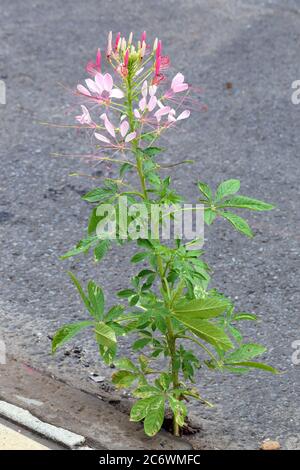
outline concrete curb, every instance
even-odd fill
[[[64,446],[71,449],[82,446],[85,442],[85,437],[74,433],[60,427],[57,427],[42,421],[35,417],[28,411],[24,409],[3,401],[0,401],[0,414],[1,416],[10,420],[48,439],[63,445]]]
[[[158,449],[173,450],[188,450],[192,448],[191,444],[183,439],[176,438],[162,429],[153,439],[145,435],[142,424],[129,421],[127,414],[120,411],[109,402],[109,393],[105,399],[99,395],[99,389],[95,386],[95,393],[84,391],[35,369],[9,356],[7,365],[0,365],[0,414],[6,419],[12,421],[50,440],[55,441],[68,448],[80,448],[88,446],[98,450],[154,450]]]

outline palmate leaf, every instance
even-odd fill
[[[219,215],[220,215],[226,219],[233,225],[235,229],[244,234],[250,238],[254,237],[253,236],[253,233],[251,229],[246,220],[239,216],[231,212],[227,211],[218,211]]]
[[[240,181],[236,179],[230,179],[223,182],[218,186],[215,197],[215,202],[217,202],[224,198],[225,197],[234,194],[238,192],[240,188]]]
[[[256,199],[250,198],[245,196],[239,195],[226,200],[221,204],[217,207],[228,208],[226,207],[238,208],[242,208],[257,211],[266,211],[274,209],[275,206]]]
[[[219,316],[228,308],[228,301],[216,298],[205,298],[203,299],[194,299],[190,301],[184,300],[175,304],[173,311],[174,315],[180,320],[184,320],[186,317],[190,320],[197,319],[207,319]]]
[[[92,326],[95,324],[93,321],[82,321],[84,322],[80,322],[72,324],[65,325],[56,332],[52,340],[52,353],[55,353],[58,347],[61,346],[72,338],[83,329],[87,327]]]

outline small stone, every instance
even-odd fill
[[[267,439],[263,441],[260,447],[260,450],[278,450],[280,449],[280,445],[278,441],[274,441],[269,439]]]
[[[90,379],[95,382],[98,383],[104,382],[105,381],[105,377],[104,376],[100,376],[93,374],[91,376],[90,374]]]

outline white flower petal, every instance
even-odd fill
[[[157,90],[157,86],[155,85],[151,85],[149,88],[149,92],[150,96],[154,96],[155,95]]]
[[[112,89],[110,93],[110,97],[120,99],[124,97],[124,95],[123,91],[117,88],[113,88],[115,89]]]
[[[101,95],[101,90],[99,90],[98,86],[96,84],[92,79],[89,78],[85,80],[86,84],[90,91],[98,94],[100,93]]]
[[[128,121],[124,120],[120,126],[120,132],[122,137],[124,138],[127,133],[128,133],[129,129],[129,125]]]
[[[91,94],[88,89],[83,86],[84,85],[79,84],[78,86],[77,84],[77,89],[80,93],[85,95],[87,96],[91,96]]]
[[[96,139],[105,143],[111,143],[109,139],[103,135],[98,133],[96,133],[94,134]]]
[[[126,136],[125,141],[127,143],[133,140],[136,136],[136,132],[131,132],[133,133],[130,133]]]
[[[146,103],[146,98],[144,97],[140,100],[139,105],[139,107],[142,112],[145,110],[147,102]]]
[[[180,120],[186,119],[190,116],[190,112],[189,110],[185,110],[178,116],[177,121]]]
[[[148,104],[148,109],[150,112],[153,111],[153,110],[156,106],[157,102],[157,98],[155,96],[151,96],[149,101]]]
[[[104,89],[110,93],[113,87],[113,80],[112,76],[108,73],[106,73],[103,77],[103,81]]]
[[[147,97],[148,87],[146,79],[143,83],[141,91],[143,97],[145,98]]]

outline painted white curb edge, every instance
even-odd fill
[[[0,415],[33,431],[51,440],[70,448],[81,446],[85,443],[85,437],[64,429],[52,425],[44,422],[35,417],[28,411],[24,409],[3,401],[0,401]]]

